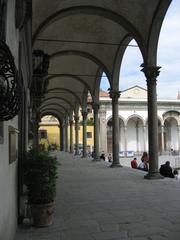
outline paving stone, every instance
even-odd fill
[[[116,239],[129,240],[128,236],[126,231],[122,231],[120,232],[105,232],[97,233],[93,234],[94,239],[97,240],[109,240]]]
[[[47,228],[33,228],[30,223],[28,226],[20,226],[17,232],[15,240],[44,240],[48,239],[53,240],[172,240],[180,240],[180,206],[179,202],[180,196],[180,183],[173,179],[153,180],[144,180],[145,173],[126,167],[114,169],[109,168],[109,165],[103,161],[95,163],[89,160],[82,159],[78,157],[74,158],[71,154],[59,152],[57,154],[61,164],[59,167],[59,175],[57,187],[57,195],[55,203],[55,212],[53,225]],[[163,158],[168,160],[168,157]],[[123,160],[124,165],[126,160]]]

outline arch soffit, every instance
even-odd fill
[[[169,110],[163,113],[163,118],[165,118],[167,116],[173,116],[173,114],[177,116],[179,116],[180,114],[180,112],[175,110]]]
[[[40,112],[40,116],[41,118],[48,115],[51,115],[57,118],[60,124],[62,121],[62,120],[58,113],[57,113],[50,111],[45,111],[41,113]]]
[[[159,5],[157,9],[158,9],[152,20],[151,29],[151,31],[149,35],[148,44],[147,54],[148,58],[148,65],[151,65],[156,64],[157,52],[158,46],[158,42],[159,36],[163,21],[164,21],[165,16],[166,12],[168,9],[171,2],[171,0],[167,0],[169,1],[159,1]]]
[[[44,103],[45,102],[49,100],[54,100],[56,103],[58,99],[61,100],[62,100],[70,106],[70,110],[74,109],[74,107],[71,102],[66,99],[62,97],[47,97],[49,98],[45,98],[42,103],[43,105]]]
[[[72,95],[78,100],[79,104],[81,103],[81,100],[77,94],[69,89],[65,88],[51,88],[53,89],[49,89],[48,88],[47,93],[50,92],[52,92],[56,90],[60,90],[65,91],[71,94]]]
[[[180,121],[178,117],[174,116],[168,116],[170,117],[166,117],[164,120],[164,125],[165,125],[167,121],[168,123],[170,119],[170,121],[175,120],[176,121],[178,125],[180,125]]]
[[[159,115],[158,118],[158,122],[160,122],[160,125],[163,126],[163,120]]]
[[[165,121],[169,118],[169,119],[173,119],[177,121],[178,125],[180,125],[180,121],[179,116],[180,116],[180,112],[179,112],[175,110],[171,110],[173,111],[168,111],[164,113],[163,114],[163,121],[165,125]]]
[[[120,115],[117,117],[122,121],[124,126],[125,126],[125,119]],[[110,116],[106,119],[106,123],[107,123],[112,119],[112,115]]]
[[[113,85],[112,89],[114,90],[118,90],[119,88],[119,81],[120,69],[123,57],[125,52],[127,48],[127,46],[132,39],[132,37],[127,34],[122,40],[120,43],[120,44],[116,52],[116,55],[114,59],[113,68],[113,73],[112,71],[113,79]]]
[[[142,122],[143,126],[145,125],[145,121],[141,116],[137,114],[132,114],[134,115],[130,115],[126,120],[126,126],[127,126],[129,121],[135,119],[133,118],[137,118]]]
[[[42,105],[39,109],[40,111],[48,107],[49,109],[51,105],[52,107],[55,106],[56,106],[64,110],[66,114],[70,115],[69,114],[69,113],[66,108],[62,105],[57,103],[48,103],[50,104]],[[57,110],[58,110],[58,109],[57,108]]]
[[[50,80],[56,78],[57,78],[61,77],[59,78],[64,77],[69,77],[80,82],[81,83],[86,87],[91,94],[92,96],[92,91],[89,85],[88,86],[88,82],[87,84],[83,79],[78,76],[71,74],[56,74],[58,75],[48,77],[47,80]]]
[[[89,53],[84,51],[74,50],[69,50],[71,49],[67,50],[66,50],[54,53],[55,54],[50,55],[50,59],[52,58],[59,57],[65,55],[63,56],[71,55],[75,55],[83,57],[90,60],[100,67],[102,68],[103,72],[105,72],[107,77],[109,81],[111,81],[111,77],[112,79],[110,72],[103,62],[101,60]]]
[[[49,111],[60,114],[62,117],[63,119],[66,115],[62,112],[57,109],[53,108],[49,109],[48,107],[47,109],[43,109],[42,112],[47,111]],[[51,115],[53,115],[52,113]]]
[[[33,39],[32,41],[34,46],[36,39],[40,34],[46,27],[47,26],[58,19],[78,14],[98,15],[111,20],[115,22],[121,26],[129,32],[137,42],[141,52],[143,56],[146,50],[145,45],[145,44],[141,35],[135,27],[126,19],[122,16],[108,9],[102,8],[103,7],[87,6],[76,6],[74,7],[73,7],[62,9],[56,12],[48,17],[42,22],[41,22],[39,26],[35,31],[33,35]]]
[[[163,119],[159,116],[157,116],[158,122],[160,122],[161,126],[163,126]],[[148,117],[146,117],[146,119],[144,121],[145,126],[148,126]]]

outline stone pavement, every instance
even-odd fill
[[[128,167],[118,168],[110,168],[108,163],[103,161],[99,162],[93,162],[89,159],[85,159],[73,156],[67,153],[57,153],[60,162],[57,194],[53,225],[46,228],[35,228],[32,226],[25,225],[18,228],[15,240],[109,240],[180,240],[180,181],[174,179],[152,180],[146,180],[143,178],[145,174],[143,171],[132,169]]]

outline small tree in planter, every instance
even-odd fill
[[[56,157],[50,156],[48,152],[38,149],[32,149],[27,152],[26,157],[24,163],[24,175],[25,185],[27,186],[28,196],[28,202],[31,207],[31,211],[34,223],[34,225],[39,227],[51,225],[52,223],[52,215],[54,207],[54,199],[56,195],[56,187],[57,171],[58,163]]]

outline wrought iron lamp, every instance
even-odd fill
[[[16,116],[19,110],[20,106],[20,87],[18,83],[17,72],[14,62],[14,59],[8,47],[5,43],[5,42],[0,40],[0,121],[3,121],[11,119],[15,116]]]

